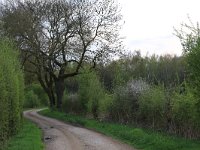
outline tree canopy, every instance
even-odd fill
[[[24,1],[16,0],[1,6],[1,22],[3,23],[2,28],[4,35],[8,36],[15,40],[21,51],[23,63],[26,64],[24,70],[36,74],[39,81],[49,97],[51,106],[55,105],[55,99],[57,99],[57,105],[59,108],[62,102],[62,97],[64,89],[64,79],[79,74],[81,69],[86,65],[93,69],[99,61],[104,61],[108,58],[110,58],[120,52],[121,48],[121,44],[119,36],[120,25],[120,21],[122,17],[120,14],[120,10],[117,4],[112,0],[54,0]],[[54,96],[53,87],[54,85],[56,88],[56,97]]]

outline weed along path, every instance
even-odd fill
[[[40,110],[29,110],[31,111],[26,111],[24,112],[24,116],[29,119],[36,123],[43,131],[43,137],[46,149],[47,150],[135,150],[129,146],[104,135],[84,128],[78,127],[73,126],[54,119],[42,116],[37,113]]]

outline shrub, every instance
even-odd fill
[[[94,118],[98,118],[100,113],[100,104],[102,104],[102,100],[103,101],[105,97],[105,93],[103,88],[99,80],[99,79],[95,73],[92,73],[89,82],[89,87],[88,91],[89,97],[88,105],[87,108],[88,106],[88,111],[91,112]]]
[[[20,128],[22,123],[22,109],[24,97],[24,85],[23,74],[20,68],[20,64],[18,58],[18,54],[16,49],[12,42],[11,42],[7,40],[0,40],[0,53],[1,51],[0,60],[0,91],[0,144],[2,144],[2,142],[7,140],[10,136],[15,134]]]
[[[33,84],[32,84],[26,87],[25,91],[28,92],[32,91],[38,98],[37,102],[38,100],[39,102],[39,106],[48,106],[49,102],[48,104],[48,99],[47,94],[46,94],[41,86],[41,85],[35,83]],[[26,98],[25,100],[27,100]]]
[[[138,114],[141,121],[143,123],[147,126],[147,125],[153,128],[159,128],[165,124],[165,117],[164,119],[165,112],[166,100],[165,95],[165,91],[163,86],[154,86],[147,90],[148,91],[143,92],[139,98],[139,114]]]
[[[94,118],[98,118],[100,113],[100,106],[101,102],[104,98],[105,97],[105,93],[103,88],[100,82],[98,76],[94,73],[96,72],[86,72],[86,73],[78,77],[79,85],[79,91],[78,91],[80,103],[82,108],[83,112],[92,114]]]
[[[187,87],[186,91],[185,92],[181,94],[177,92],[174,95],[172,101],[172,117],[174,126],[173,127],[175,133],[182,136],[191,138],[194,137],[200,137],[200,124],[199,117],[196,105],[198,102],[198,100],[194,95],[192,91],[192,90]]]
[[[26,91],[25,96],[24,107],[27,108],[35,108],[40,106],[40,102],[37,95],[31,90],[27,92]]]
[[[115,89],[114,94],[114,99],[110,109],[110,119],[124,123],[132,122],[137,120],[137,114],[139,106],[138,105],[139,96],[150,87],[149,86],[147,83],[140,79],[141,80],[132,80],[130,81],[124,86],[119,87]]]
[[[104,96],[99,103],[99,107],[100,115],[101,119],[107,119],[109,116],[109,110],[111,107],[113,103],[113,94],[108,94],[106,92]]]

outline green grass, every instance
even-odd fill
[[[40,130],[36,125],[31,122],[27,120],[24,120],[24,124],[23,127],[17,135],[13,137],[8,141],[6,150],[43,150],[44,148],[44,146],[41,139],[42,135],[41,131]]]
[[[40,114],[50,117],[58,119],[75,125],[79,125],[88,128],[93,129],[100,132],[129,144],[138,149],[145,150],[200,150],[200,141],[188,140],[181,138],[170,136],[166,134],[160,133],[132,127],[123,125],[107,123],[103,122],[99,122],[95,120],[92,120],[77,116],[66,114],[61,112],[53,111],[47,109],[42,111],[41,110]]]

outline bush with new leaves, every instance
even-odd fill
[[[121,86],[115,89],[114,94],[114,99],[112,104],[110,107],[110,119],[117,121],[121,123],[129,123],[134,121],[137,120],[137,115],[139,107],[138,103],[139,99],[139,96],[144,92],[149,89],[149,85],[144,81],[140,79],[138,80],[130,80],[125,86]]]
[[[175,132],[177,134],[182,136],[191,138],[196,137],[200,138],[200,124],[198,110],[197,106],[198,102],[198,100],[194,94],[194,89],[189,88],[191,87],[186,86],[186,89],[184,93],[180,93],[182,94],[176,92],[173,96],[172,99],[172,105],[171,103],[172,109],[172,114],[173,128],[173,132]]]
[[[41,86],[41,85],[34,83],[33,84],[26,86],[25,90],[26,94],[25,95],[24,108],[40,107],[41,106],[48,106],[48,99],[47,94],[46,94]]]
[[[89,72],[89,71],[82,75],[80,76],[78,80],[79,82],[79,100],[80,98],[82,108],[86,110],[87,112],[92,114],[94,118],[98,118],[100,113],[100,105],[102,100],[104,99],[105,95],[104,90],[100,82],[98,77],[95,72]]]
[[[139,103],[138,101],[139,107],[138,114],[140,122],[146,126],[148,125],[149,127],[154,128],[159,128],[165,126],[165,116],[164,118],[165,113],[166,101],[165,95],[165,91],[163,86],[152,86],[150,89],[142,93],[140,97],[139,98]]]
[[[31,90],[27,92],[26,91],[25,96],[24,107],[27,108],[35,108],[40,106],[40,102],[38,96]]]
[[[20,68],[20,64],[18,58],[18,54],[13,43],[7,40],[0,40],[0,71],[0,144],[2,144],[4,140],[5,141],[12,135],[13,135],[19,130],[22,123],[22,109],[24,97],[24,85],[23,74]],[[1,148],[4,146],[0,146]]]

